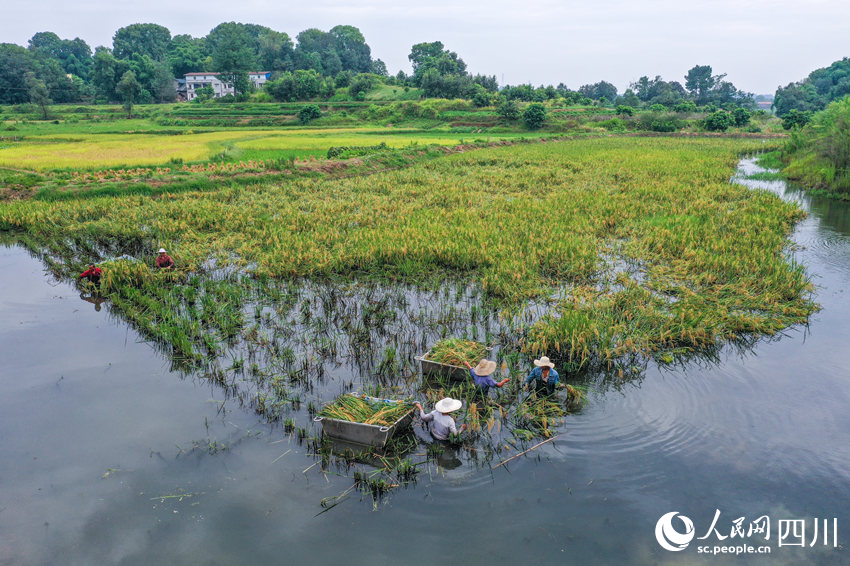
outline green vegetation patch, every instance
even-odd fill
[[[530,301],[553,296],[559,301],[523,337],[520,346],[528,353],[558,356],[576,366],[633,352],[686,351],[749,335],[771,334],[806,320],[816,307],[811,300],[812,286],[803,267],[784,254],[789,230],[805,213],[768,192],[754,191],[728,183],[740,153],[757,149],[744,140],[602,138],[490,148],[454,154],[402,169],[368,176],[334,179],[313,177],[216,188],[150,197],[139,195],[104,196],[82,200],[46,202],[32,200],[0,204],[0,229],[22,231],[58,240],[72,235],[100,242],[137,239],[166,244],[183,269],[193,273],[211,261],[263,278],[328,277],[363,277],[416,284],[448,277],[474,282],[493,301],[516,313]],[[135,302],[128,289],[123,301]]]
[[[788,164],[783,171],[788,177],[808,187],[837,198],[850,198],[850,96],[827,105],[826,109],[814,115],[809,125],[794,131],[784,150],[783,159]]]

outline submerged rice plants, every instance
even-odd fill
[[[225,181],[202,192],[163,194],[158,198],[125,195],[49,202],[30,200],[0,204],[0,227],[39,251],[55,274],[73,278],[89,261],[99,261],[105,273],[99,288],[111,308],[184,368],[200,368],[223,392],[294,435],[297,422],[349,391],[380,385],[386,397],[416,399],[429,406],[446,394],[466,401],[457,421],[469,425],[459,444],[482,466],[526,441],[553,437],[563,420],[586,401],[588,390],[572,382],[555,402],[524,392],[516,372],[544,353],[555,360],[564,377],[600,367],[617,383],[641,374],[640,355],[667,362],[726,343],[773,333],[806,321],[815,308],[806,270],[786,255],[787,234],[802,212],[772,195],[727,183],[739,152],[748,148],[747,141],[611,138],[484,149],[433,160],[407,169],[350,179],[294,178],[289,181],[230,187]],[[413,358],[441,339],[465,340],[476,336],[495,346],[494,354],[513,379],[487,399],[478,398],[468,383],[421,384]],[[179,268],[171,272],[154,272],[152,251],[162,244],[171,250]],[[388,475],[373,479],[400,486],[412,471],[384,465]],[[486,356],[478,350],[453,357],[474,363]],[[303,440],[318,433],[311,421],[296,434]],[[431,443],[423,452],[437,459],[443,448]],[[359,482],[373,493],[367,476]]]

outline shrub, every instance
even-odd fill
[[[697,112],[697,105],[693,101],[687,100],[683,100],[675,105],[672,109],[676,112],[682,113]]]
[[[306,124],[313,120],[318,118],[322,116],[320,108],[314,104],[303,106],[299,111],[297,115],[298,119],[301,124]]]
[[[667,110],[665,106],[661,104],[655,103],[655,104],[650,105],[649,110],[653,112],[663,112]]]
[[[520,116],[520,112],[516,103],[512,100],[502,99],[498,107],[497,112],[505,121],[516,121]]]
[[[374,88],[374,81],[373,76],[363,73],[365,74],[359,74],[350,80],[349,87],[349,96],[360,101],[364,100],[367,93]]]
[[[485,89],[479,85],[477,85],[478,87],[476,91],[472,97],[472,102],[474,106],[479,107],[484,107],[490,105],[491,101],[490,93]]]
[[[650,124],[650,130],[657,132],[673,132],[677,130],[677,125],[674,121],[670,120],[653,120]]]
[[[609,131],[621,132],[626,130],[626,122],[619,118],[613,118],[608,120],[599,122],[599,125]]]
[[[628,116],[632,116],[634,114],[634,110],[631,106],[623,105],[616,105],[615,112],[620,115]]]
[[[812,115],[809,111],[800,111],[796,109],[791,109],[782,120],[782,125],[784,129],[789,130],[795,128],[800,128],[808,124],[811,119]]]
[[[723,110],[718,110],[706,116],[703,124],[705,128],[710,131],[725,131],[734,124],[734,119],[729,113]]]
[[[546,112],[545,107],[539,103],[531,103],[525,110],[523,114],[523,119],[527,127],[533,130],[541,128],[545,124]]]
[[[739,127],[743,127],[749,123],[752,116],[748,110],[744,108],[739,107],[734,109],[732,113],[732,117],[734,121],[735,126]]]

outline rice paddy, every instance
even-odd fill
[[[91,170],[107,167],[130,166],[165,165],[171,160],[190,162],[204,161],[224,152],[228,152],[243,160],[268,159],[291,153],[297,156],[324,155],[330,146],[367,146],[383,142],[389,147],[404,147],[413,144],[426,145],[430,144],[451,145],[461,143],[463,135],[447,133],[396,133],[391,130],[352,129],[302,129],[286,131],[248,130],[232,130],[198,133],[175,131],[178,135],[168,135],[140,133],[105,133],[41,134],[28,136],[20,141],[4,143],[0,151],[0,167],[11,167],[38,171],[69,168]]]
[[[810,277],[786,252],[788,232],[804,213],[772,195],[728,183],[739,154],[754,148],[742,139],[600,138],[477,149],[370,176],[335,179],[318,175],[236,185],[223,181],[199,191],[165,192],[154,198],[137,195],[98,196],[57,201],[24,200],[0,204],[0,227],[39,255],[57,277],[72,277],[90,262],[99,262],[105,273],[99,289],[113,313],[132,324],[183,371],[205,376],[233,398],[308,445],[325,468],[334,465],[311,420],[321,407],[354,388],[379,396],[416,399],[429,406],[447,394],[466,401],[457,419],[469,428],[458,444],[486,465],[534,440],[553,437],[569,413],[587,402],[586,370],[599,369],[604,379],[628,380],[652,357],[667,364],[739,340],[756,339],[805,322],[814,310]],[[478,399],[469,383],[424,383],[413,357],[448,337],[488,344],[510,382],[490,399]],[[551,356],[567,384],[555,399],[540,398],[521,387],[532,356]],[[391,465],[380,465],[378,474],[351,476],[374,499],[413,473],[401,449]],[[165,246],[178,265],[173,272],[153,272],[153,249]]]

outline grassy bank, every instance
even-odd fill
[[[829,104],[826,109],[814,115],[811,123],[801,130],[795,131],[784,149],[782,157],[785,165],[783,172],[788,178],[798,182],[816,193],[844,200],[850,200],[850,96]]]

